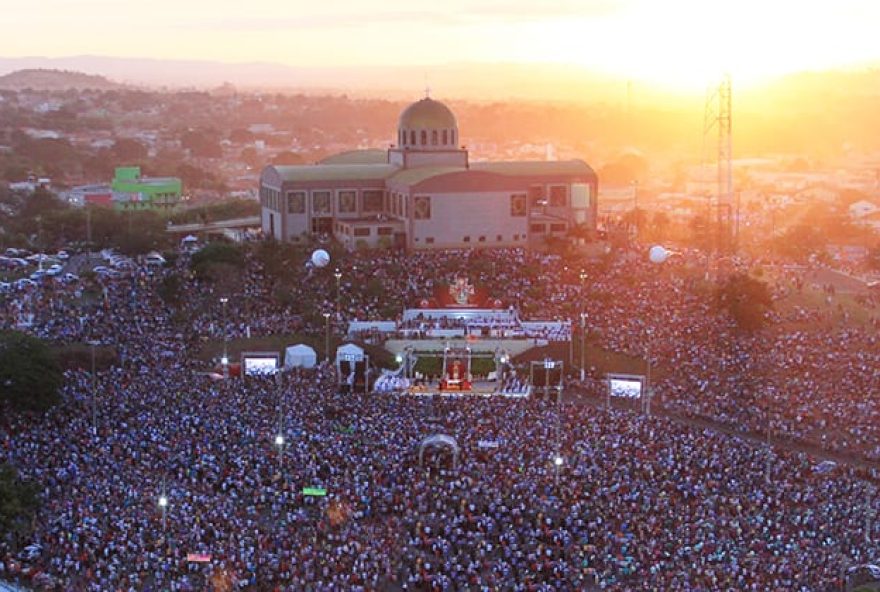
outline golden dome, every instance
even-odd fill
[[[399,120],[399,129],[404,130],[435,129],[453,129],[457,128],[455,116],[447,106],[440,102],[427,97],[408,106],[401,114]]]

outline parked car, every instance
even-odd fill
[[[160,254],[156,253],[149,253],[145,258],[145,264],[152,266],[162,266],[166,264],[166,260]]]
[[[65,250],[59,250],[55,256],[58,259],[62,261],[67,261],[70,257],[69,253]]]
[[[50,276],[56,276],[60,274],[63,270],[63,266],[59,264],[54,264],[46,270],[46,274]]]
[[[134,263],[130,260],[122,258],[118,258],[110,262],[112,267],[118,269],[134,269]]]
[[[28,287],[33,287],[37,285],[35,281],[27,278],[22,278],[12,283],[16,288],[16,289],[20,290],[24,289]]]

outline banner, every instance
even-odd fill
[[[313,488],[307,487],[302,490],[303,495],[308,496],[327,496],[327,491],[323,488]]]
[[[211,562],[212,554],[195,553],[187,553],[187,561],[190,562],[203,563]]]

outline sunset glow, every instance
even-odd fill
[[[250,3],[157,0],[146,6],[102,0],[47,0],[36,3],[19,3],[4,8],[4,57],[91,55],[213,60],[233,62],[260,61],[307,67],[364,66],[432,66],[455,63],[547,63],[576,65],[588,70],[650,83],[669,90],[696,91],[728,71],[741,87],[796,71],[862,66],[880,61],[880,42],[872,29],[880,19],[880,6],[876,2],[849,0],[831,3],[745,0],[740,2],[617,0],[531,2],[449,1],[439,8],[433,3],[390,0],[374,7],[355,0],[344,0],[327,5],[295,1],[256,0]],[[34,23],[39,23],[40,35],[34,35]]]

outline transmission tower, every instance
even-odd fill
[[[720,84],[707,92],[704,114],[703,143],[703,167],[704,171],[715,161],[717,189],[707,195],[707,214],[708,248],[711,255],[713,250],[727,252],[733,249],[733,219],[734,209],[732,163],[732,90],[730,76],[726,74]],[[713,155],[709,155],[709,147],[717,144],[717,149]]]

